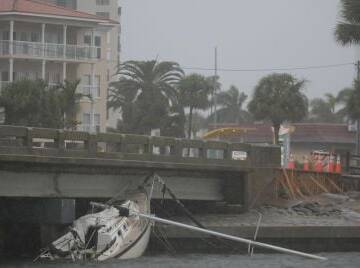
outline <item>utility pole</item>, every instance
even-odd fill
[[[214,96],[214,129],[218,128],[217,127],[217,78],[218,74],[217,53],[217,47],[215,47],[215,55],[214,62],[215,66],[214,70],[214,82],[213,86]]]
[[[360,118],[357,118],[356,123],[357,127],[356,128],[356,154],[359,155],[360,155]],[[357,80],[360,81],[360,61],[358,60],[356,64],[357,70]]]

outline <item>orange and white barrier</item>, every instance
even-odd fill
[[[332,155],[332,153],[329,157],[328,168],[328,172],[332,173],[335,172],[335,155]]]
[[[315,163],[314,168],[316,172],[323,172],[323,163],[320,157],[319,156],[315,158]]]
[[[309,160],[307,156],[305,156],[304,158],[303,167],[304,172],[305,171],[309,171],[310,169],[310,165]]]
[[[335,172],[337,173],[341,173],[342,172],[341,161],[340,155],[339,156],[338,154],[335,168]]]
[[[291,153],[290,155],[287,167],[289,169],[295,169],[295,160],[293,155]]]

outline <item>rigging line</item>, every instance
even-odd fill
[[[239,69],[223,68],[219,68],[216,70],[223,72],[257,72],[278,71],[283,71],[300,70],[321,69],[327,69],[341,67],[353,65],[356,63],[352,62],[348,62],[346,63],[333,64],[323,65],[303,66],[297,67],[289,67],[269,68],[249,69]],[[185,70],[190,70],[209,71],[213,71],[214,69],[215,68],[196,67],[192,67],[180,66]]]

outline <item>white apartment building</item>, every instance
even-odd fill
[[[22,78],[37,79],[41,78],[51,85],[58,84],[66,80],[75,80],[80,79],[81,83],[78,91],[84,94],[94,96],[90,99],[85,97],[81,101],[77,121],[80,121],[79,130],[90,131],[105,131],[107,119],[107,94],[108,84],[115,71],[115,68],[119,61],[119,34],[120,30],[117,0],[0,0],[0,88],[7,84]]]

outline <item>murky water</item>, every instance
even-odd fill
[[[0,267],[20,267],[24,268],[28,267],[49,268],[80,268],[88,267],[111,268],[139,268],[145,267],[149,268],[168,267],[175,268],[190,267],[203,268],[222,267],[226,268],[235,267],[247,267],[251,268],[255,267],[266,268],[314,268],[321,267],[331,268],[335,267],[348,268],[360,268],[360,252],[352,253],[325,253],[320,255],[327,257],[329,261],[320,261],[305,259],[304,258],[277,254],[256,254],[252,257],[244,255],[212,255],[196,254],[172,256],[160,255],[162,256],[148,256],[130,260],[113,260],[103,263],[80,263],[58,262],[49,262],[33,263],[30,261],[4,261],[0,262]]]

